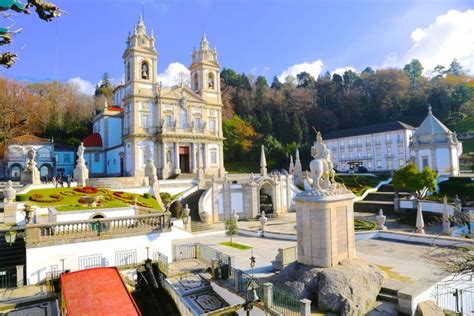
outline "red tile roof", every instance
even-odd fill
[[[84,138],[82,141],[85,147],[102,147],[103,145],[101,135],[98,133],[94,133]]]
[[[116,106],[110,106],[106,109],[112,111],[116,111],[123,112],[124,110],[123,108]]]
[[[140,316],[141,313],[133,298],[126,287],[116,267],[101,267],[63,274],[60,281],[61,285],[62,296],[66,310],[68,316],[102,316],[115,315]]]

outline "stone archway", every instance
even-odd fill
[[[47,181],[52,177],[52,170],[51,166],[47,164],[42,164],[39,169],[40,175],[40,179],[41,179],[46,182]]]
[[[20,164],[16,164],[16,163],[10,166],[8,174],[9,178],[14,181],[19,181],[21,178],[21,174],[23,170],[23,168]]]
[[[260,214],[263,210],[266,214],[273,214],[275,211],[275,200],[274,191],[272,183],[266,181],[264,182],[263,182],[259,188],[258,192],[259,212]]]

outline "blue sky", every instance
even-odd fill
[[[199,44],[202,32],[206,32],[211,45],[217,47],[221,65],[242,72],[271,77],[278,74],[281,78],[305,69],[315,75],[322,71],[340,71],[349,67],[362,71],[367,65],[372,67],[401,66],[412,58],[420,58],[422,63],[432,67],[439,63],[446,64],[455,57],[459,58],[467,69],[473,71],[474,47],[474,13],[472,1],[457,0],[419,1],[395,0],[350,1],[246,0],[160,0],[54,0],[56,4],[69,13],[50,23],[43,22],[33,16],[15,16],[15,27],[23,27],[23,32],[14,38],[14,45],[9,47],[3,46],[20,54],[19,63],[9,70],[0,69],[0,74],[18,79],[35,81],[56,79],[66,81],[73,78],[82,83],[98,83],[103,72],[108,71],[117,81],[122,75],[122,57],[127,33],[132,30],[144,6],[145,23],[149,31],[153,27],[157,39],[156,46],[159,52],[159,71],[164,76],[175,75],[172,68],[166,73],[169,64],[177,62],[189,66],[192,49]],[[3,19],[3,25],[12,23]]]

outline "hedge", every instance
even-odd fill
[[[474,182],[471,181],[470,178],[450,178],[450,180],[439,183],[439,195],[443,196],[445,195],[449,197],[453,198],[457,195],[463,200],[474,200]]]
[[[27,201],[29,198],[30,197],[26,194],[17,194],[16,197],[16,201]]]

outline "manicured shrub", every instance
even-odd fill
[[[463,178],[450,178],[450,180],[439,183],[439,195],[442,196],[446,195],[447,196],[453,198],[457,195],[464,201],[474,201],[474,182],[471,181],[470,178],[465,178],[470,181],[463,180],[459,180]]]
[[[62,200],[63,198],[61,195],[57,194],[52,194],[48,197],[43,196],[42,194],[36,193],[34,194],[32,194],[29,199],[32,201],[42,203],[49,203],[58,202]]]
[[[160,197],[162,201],[165,205],[169,204],[171,201],[171,196],[170,194],[166,192],[162,192],[161,194],[160,192]]]
[[[181,218],[183,208],[182,203],[178,200],[177,200],[170,205],[170,209],[169,209],[172,214],[173,217],[177,218]]]
[[[15,199],[17,200],[15,201],[27,201],[29,198],[30,197],[26,194],[17,194]]]
[[[148,199],[152,197],[153,196],[149,193],[145,193],[144,192],[143,197]]]

